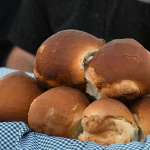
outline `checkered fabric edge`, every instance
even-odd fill
[[[6,68],[4,67],[0,67],[0,78],[9,73],[16,71],[18,71],[18,70]],[[24,72],[27,74],[32,77],[34,77],[34,74],[29,72]]]
[[[70,139],[59,137],[49,136],[44,134],[33,132],[32,132],[26,124],[22,122],[1,122],[0,125],[0,150],[150,150],[150,135],[148,135],[143,143],[141,142],[131,142],[127,144],[114,144],[107,146],[98,145],[98,144],[91,142],[84,142],[72,139]]]

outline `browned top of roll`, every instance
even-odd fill
[[[97,38],[94,36],[85,32],[76,30],[73,30],[69,29],[71,30],[66,30],[58,32],[55,34],[51,36],[43,42],[37,51],[35,62],[34,72],[35,76],[40,82],[49,87],[53,87],[63,85],[67,85],[71,86],[75,85],[79,85],[82,90],[85,89],[85,82],[84,75],[84,71],[81,65],[82,62],[84,58],[84,56],[87,52],[96,51],[102,46],[105,44],[105,41]]]
[[[115,99],[109,98],[104,98],[97,100],[93,102],[85,109],[83,113],[83,117],[86,116],[84,117],[96,116],[100,117],[101,120],[104,120],[108,118],[106,117],[112,117],[118,119],[116,118],[120,119],[124,118],[127,121],[132,123],[132,124],[136,126],[136,124],[133,117],[131,112],[130,111],[123,103]]]
[[[89,104],[89,102],[85,94],[78,90],[70,87],[65,86],[61,86],[59,87],[53,88],[45,92],[34,100],[30,108],[28,116],[29,116],[29,121],[28,119],[29,126],[33,131],[43,133],[54,136],[58,136],[70,138],[77,138],[77,135],[83,130],[79,131],[83,111]]]
[[[136,122],[135,122],[131,112],[129,110],[123,103],[115,99],[109,98],[103,98],[98,100],[97,100],[92,103],[84,110],[82,119],[82,123],[84,131],[78,138],[79,140],[84,141],[89,141],[97,143],[101,145],[108,145],[118,143],[128,143],[133,140],[137,140],[138,138],[138,133],[137,135],[138,128]]]
[[[149,92],[150,92],[150,59],[150,53],[139,43],[133,39],[117,39],[111,41],[103,46],[94,56],[91,62],[87,71],[89,75],[93,73],[95,75],[91,75],[91,78],[93,78],[93,82],[97,87],[97,88],[101,89],[106,88],[102,91],[106,96],[118,99],[122,96],[126,100],[125,98],[128,97],[128,99],[134,99],[139,97]],[[127,88],[124,87],[127,86]]]
[[[101,48],[93,58],[90,64],[90,67],[93,67],[96,73],[100,75],[110,82],[116,82],[120,80],[127,79],[138,81],[142,83],[146,86],[148,86],[150,82],[149,78],[150,72],[150,53],[139,43],[133,39],[117,39],[108,43]]]
[[[8,74],[0,78],[0,121],[22,121],[27,123],[27,121],[28,111],[31,103],[34,99],[45,91],[45,89],[39,85],[35,79],[35,78],[32,77],[28,75],[22,71],[15,71],[13,72]]]

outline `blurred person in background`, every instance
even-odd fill
[[[10,42],[7,37],[11,26],[12,24],[18,9],[21,3],[21,0],[0,0],[0,67],[4,67],[5,66],[5,62],[7,57],[9,53],[12,49],[13,45],[14,44]]]
[[[26,71],[33,72],[34,62],[36,52],[39,47],[47,38],[56,33],[63,30],[68,29],[75,29],[87,32],[99,38],[103,38],[108,42],[114,39],[128,38],[132,38],[136,40],[142,44],[147,50],[150,50],[150,5],[149,0],[23,0],[23,1],[8,37],[11,42],[15,45],[10,53],[6,62],[6,67]]]

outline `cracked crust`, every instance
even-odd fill
[[[79,140],[84,141],[90,141],[95,142],[101,145],[108,145],[118,143],[128,143],[132,141],[138,140],[138,128],[134,119],[131,112],[129,110],[123,103],[117,100],[109,98],[102,98],[104,99],[97,100],[92,103],[84,110],[82,119],[82,123],[84,131],[78,138]]]
[[[96,98],[100,98],[101,93],[102,97],[109,97],[118,99],[125,103],[131,101],[140,97],[145,94],[150,92],[150,86],[149,88],[150,82],[150,54],[141,44],[136,41],[132,39],[118,39],[110,42],[103,46],[94,56],[91,62],[90,62],[88,70],[86,72],[86,79],[97,88],[100,94],[96,97]],[[87,91],[87,93],[89,92],[91,91]]]

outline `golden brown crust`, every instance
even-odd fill
[[[129,108],[134,115],[136,117],[138,126],[140,127],[142,131],[144,136],[143,139],[144,140],[146,136],[150,134],[150,113],[149,115],[150,109],[150,94],[148,94],[146,95],[137,101],[133,103],[133,104],[129,106]]]
[[[96,51],[102,46],[106,43],[103,39],[99,39],[85,32],[80,31],[76,30],[64,30],[53,35],[43,42],[37,51],[35,64],[34,71],[35,76],[39,82],[46,86],[47,87],[54,87],[66,85],[68,86],[72,86],[78,88],[83,91],[85,91],[85,87],[84,70],[82,67],[83,60],[85,54],[92,51]]]
[[[94,56],[91,62],[87,71],[87,75],[91,80],[91,81],[98,89],[104,95],[108,97],[110,97],[118,99],[124,102],[128,101],[132,101],[134,99],[138,98],[143,95],[149,92],[150,92],[150,86],[149,88],[150,82],[150,53],[142,46],[136,41],[132,39],[118,39],[110,42],[104,45]],[[91,74],[96,74],[93,76],[89,75]]]
[[[81,121],[83,111],[89,104],[89,102],[85,94],[78,90],[70,87],[62,86],[61,87],[57,87],[49,90],[44,93],[38,97],[33,102],[30,108],[28,116],[29,116],[29,121],[28,119],[29,126],[32,130],[38,132],[48,134],[46,135],[59,136],[69,138],[77,138],[80,132],[81,133],[82,132]]]
[[[78,138],[78,140],[85,141],[89,141],[97,143],[101,145],[108,145],[118,143],[127,143],[133,140],[134,139],[138,140],[138,128],[136,123],[132,115],[132,114],[126,106],[121,102],[117,100],[110,98],[103,98],[99,100],[97,100],[92,103],[84,110],[82,120],[82,124],[84,131]]]
[[[89,117],[94,116],[92,117],[96,116],[95,117],[97,116],[101,118],[101,120],[107,119],[108,117],[119,118],[124,118],[126,121],[131,122],[132,122],[133,125],[136,126],[136,124],[132,115],[132,114],[128,108],[121,102],[115,99],[109,98],[104,98],[97,100],[92,103],[84,110],[83,115],[85,117]]]
[[[31,77],[22,71],[16,71],[6,75],[1,78],[0,79],[0,121],[22,121],[27,123],[28,112],[29,110],[30,105],[35,98],[44,92],[45,92],[45,89],[39,85],[35,79],[36,78]]]

